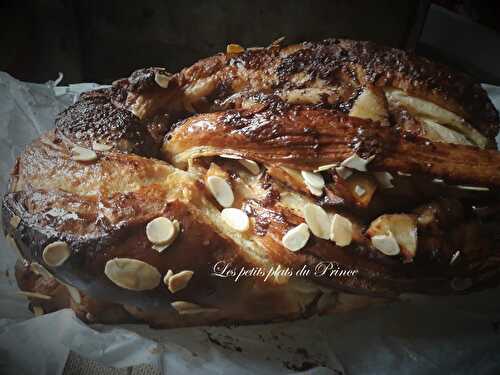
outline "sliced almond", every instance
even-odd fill
[[[375,155],[370,156],[368,159],[361,158],[360,156],[355,153],[346,159],[341,163],[341,166],[360,171],[367,171],[367,166],[375,157]]]
[[[71,159],[77,161],[93,161],[97,159],[97,154],[92,150],[78,146],[74,146],[71,151],[72,153]]]
[[[213,308],[204,308],[196,304],[184,301],[176,301],[171,303],[171,306],[181,315],[195,314],[210,313],[214,313],[219,311],[219,309]]]
[[[291,229],[283,236],[282,240],[282,244],[289,250],[294,252],[299,250],[303,248],[309,240],[310,234],[307,224],[302,223],[297,226]]]
[[[185,288],[188,284],[192,277],[194,273],[195,272],[186,270],[175,274],[173,274],[168,278],[167,283],[168,288],[171,293],[175,293]]]
[[[10,221],[9,221],[11,226],[15,229],[17,228],[21,221],[21,218],[15,214],[11,216]]]
[[[179,234],[180,232],[180,225],[178,221],[174,219],[173,223],[174,223],[175,232],[172,238],[166,243],[161,245],[160,244],[156,244],[150,245],[152,249],[157,251],[160,253],[172,245]]]
[[[326,164],[328,165],[324,165],[320,166],[315,170],[313,171],[316,173],[332,169],[338,166],[337,164]]]
[[[250,173],[254,175],[258,175],[260,172],[260,167],[258,163],[252,160],[246,159],[243,159],[239,160],[239,163],[246,168],[246,169],[250,171]]]
[[[352,241],[352,235],[353,231],[352,228],[352,224],[350,220],[340,215],[335,214],[332,220],[330,230],[330,239],[335,242],[337,246],[341,246],[342,247],[350,245]]]
[[[361,186],[360,185],[356,185],[354,189],[354,193],[359,197],[361,197],[366,193],[366,189],[365,189]]]
[[[238,54],[244,52],[245,50],[241,45],[232,43],[227,45],[226,52],[229,54]]]
[[[379,91],[376,91],[372,88],[366,87],[363,91],[357,98],[354,103],[349,113],[349,116],[362,118],[365,119],[369,119],[382,122],[388,118],[387,104],[382,92],[379,95]]]
[[[319,197],[323,195],[323,190],[321,189],[319,189],[310,185],[306,182],[305,184],[308,189],[311,193],[312,194]]]
[[[158,217],[149,222],[146,226],[146,234],[149,241],[156,245],[164,245],[168,243],[175,237],[176,233],[176,229],[173,222],[169,219],[165,217]]]
[[[44,267],[38,263],[36,262],[31,262],[29,267],[31,271],[45,279],[49,279],[53,278],[53,275]]]
[[[207,177],[207,186],[209,190],[212,194],[218,203],[223,207],[230,207],[234,202],[234,195],[232,189],[230,185],[224,178],[217,176],[212,176]]]
[[[154,244],[150,247],[154,250],[160,253],[164,251],[166,249],[175,241],[178,236],[180,232],[180,224],[177,220],[173,220],[173,223],[175,231],[174,235],[167,243],[163,244]]]
[[[92,146],[93,150],[103,152],[111,150],[113,146],[97,142],[98,141],[93,141]]]
[[[170,268],[165,275],[163,279],[164,284],[168,286],[168,281],[170,277],[174,274],[172,270]]]
[[[173,75],[166,72],[155,72],[154,80],[158,85],[159,86],[163,88],[168,88],[169,84],[173,77]]]
[[[52,296],[47,295],[39,293],[34,292],[22,291],[18,291],[17,293],[24,296],[28,298],[40,299],[47,300],[51,300],[52,298]]]
[[[373,246],[384,254],[390,256],[394,256],[400,254],[400,249],[398,244],[391,231],[388,235],[377,235],[372,237],[371,240]]]
[[[246,232],[249,228],[249,219],[246,213],[240,209],[234,208],[226,208],[221,211],[221,216],[224,221],[231,227],[236,230],[240,232]]]
[[[161,275],[157,269],[151,265],[142,261],[136,259],[122,258],[115,258],[106,262],[104,273],[111,281],[120,287],[130,290],[139,291],[154,289],[160,284],[161,279]]]
[[[43,259],[46,264],[52,267],[56,267],[60,266],[70,257],[71,253],[70,249],[67,243],[62,241],[55,241],[46,246],[43,251],[42,256]]]
[[[330,225],[330,219],[327,213],[320,206],[313,204],[306,204],[303,209],[304,218],[309,228],[314,235],[320,238],[325,239],[329,239]]]
[[[219,156],[223,158],[229,159],[240,160],[242,159],[242,157],[238,155],[232,154],[220,154]]]
[[[371,174],[365,173],[355,172],[347,181],[346,179],[344,183],[351,195],[355,205],[361,207],[368,207],[370,204],[378,187],[378,184],[376,180]]]
[[[336,167],[335,169],[336,173],[343,179],[346,180],[354,173],[348,168],[344,167],[340,166],[342,167]]]
[[[325,182],[323,177],[320,173],[316,173],[308,171],[301,171],[301,174],[306,184],[311,186],[317,189],[323,189],[325,185]]]
[[[34,305],[33,308],[34,317],[35,316],[41,316],[45,314],[43,307],[38,305]]]

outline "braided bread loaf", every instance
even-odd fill
[[[16,270],[17,281],[40,313],[70,306],[85,321],[111,323],[139,320],[160,327],[291,319],[393,300],[403,293],[453,294],[497,285],[500,274],[499,224],[500,153],[494,150],[499,117],[483,89],[468,77],[414,55],[364,42],[329,40],[283,47],[277,42],[268,47],[243,50],[237,44],[174,75],[159,68],[142,69],[106,88],[87,93],[57,117],[55,128],[29,145],[17,160],[3,204],[4,230],[22,256]]]

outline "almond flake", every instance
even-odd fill
[[[346,159],[341,163],[341,166],[360,171],[367,171],[367,170],[366,166],[375,158],[375,154],[366,159],[362,158],[355,153]]]
[[[164,284],[168,286],[168,281],[170,277],[174,274],[172,270],[170,268],[165,275],[163,279]]]
[[[377,235],[372,237],[371,240],[373,246],[384,254],[390,256],[394,256],[399,254],[400,250],[399,246],[393,234],[389,231],[389,235]]]
[[[250,171],[250,173],[254,175],[258,175],[260,172],[260,167],[258,163],[252,160],[246,159],[243,159],[239,160],[239,163],[246,168],[246,169]]]
[[[234,202],[234,195],[232,189],[230,185],[224,178],[217,176],[209,176],[207,179],[207,186],[209,190],[212,194],[218,203],[223,207],[230,207]]]
[[[306,183],[306,187],[308,188],[312,195],[320,197],[323,195],[323,191],[322,189],[318,189]]]
[[[246,213],[240,209],[234,208],[226,208],[221,211],[221,216],[224,221],[232,228],[240,232],[246,232],[249,228],[249,219]]]
[[[324,239],[329,239],[330,225],[330,219],[327,213],[320,206],[313,204],[306,204],[303,209],[303,212],[306,223],[313,234],[318,237]]]
[[[354,193],[359,197],[363,196],[366,192],[366,188],[365,190],[362,186],[358,185],[356,185],[354,189]]]
[[[176,221],[175,218],[172,222],[174,227],[175,232],[171,239],[167,242],[164,244],[154,244],[150,247],[154,250],[160,253],[162,252],[169,247],[175,241],[178,236],[180,232],[180,224],[177,219]]]
[[[319,166],[316,170],[313,171],[316,173],[332,169],[338,166],[336,165],[338,164],[328,164],[326,165]]]
[[[111,150],[113,146],[97,142],[98,141],[93,141],[92,146],[93,150],[103,152]]]
[[[97,159],[97,154],[92,150],[78,146],[74,146],[71,151],[72,153],[71,159],[77,161],[93,161]]]
[[[146,234],[149,241],[156,245],[164,245],[169,244],[176,235],[176,229],[174,223],[169,219],[165,217],[158,217],[149,222],[146,226]]]
[[[242,159],[242,157],[238,155],[232,154],[220,154],[219,156],[223,158],[229,159],[240,160]]]
[[[352,170],[349,169],[341,166],[342,167],[336,167],[335,170],[338,175],[343,179],[346,180],[353,174]]]
[[[394,186],[392,183],[393,177],[390,173],[386,172],[374,172],[374,175],[377,180],[379,184],[382,188],[393,188]]]
[[[43,259],[46,264],[52,267],[56,267],[60,266],[69,258],[71,254],[70,249],[67,243],[62,241],[55,241],[46,246],[43,251],[42,256]]]
[[[348,246],[352,241],[352,224],[350,220],[340,215],[335,214],[332,220],[330,230],[330,239],[335,242],[337,246],[342,246],[340,247]]]
[[[168,288],[171,293],[175,293],[180,290],[184,289],[188,284],[192,277],[194,273],[195,272],[191,271],[186,270],[175,274],[173,274],[168,278],[167,283]]]
[[[160,284],[161,279],[161,275],[156,268],[149,264],[136,259],[122,258],[115,258],[106,262],[104,273],[113,283],[125,289],[139,291],[154,289]]]
[[[310,234],[307,224],[302,223],[297,226],[291,229],[283,236],[282,240],[282,244],[289,250],[294,252],[299,250],[303,248],[309,240]]]
[[[411,262],[416,253],[418,240],[417,235],[417,218],[411,214],[383,214],[373,221],[370,225],[366,233],[371,237],[378,235],[387,235],[390,233],[395,239],[399,247],[404,259],[404,262]]]
[[[323,189],[325,185],[325,182],[323,177],[321,174],[307,171],[301,171],[301,174],[303,178],[307,185],[311,186],[317,189]]]

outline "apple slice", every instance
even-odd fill
[[[352,107],[349,113],[349,116],[372,120],[382,122],[387,121],[388,119],[387,103],[384,95],[378,88],[367,86],[357,98]]]

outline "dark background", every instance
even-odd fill
[[[43,82],[57,78],[58,72],[64,72],[63,84],[82,82],[110,83],[117,78],[127,76],[135,69],[150,66],[163,66],[173,72],[191,64],[198,59],[224,50],[227,43],[234,42],[247,46],[264,46],[282,36],[286,36],[286,43],[335,37],[371,40],[388,45],[408,49],[415,49],[419,53],[450,64],[467,71],[483,81],[500,84],[500,40],[498,36],[500,20],[500,1],[435,1],[438,7],[425,0],[392,1],[388,0],[367,1],[347,0],[254,0],[250,1],[196,0],[87,1],[53,0],[12,1],[0,0],[0,69],[21,80]]]

